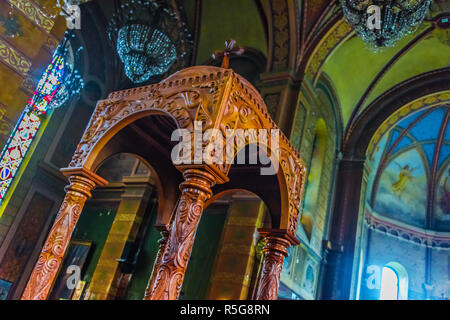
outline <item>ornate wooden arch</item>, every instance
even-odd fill
[[[105,156],[101,151],[120,131],[138,120],[153,114],[162,114],[171,117],[179,128],[194,134],[194,123],[199,120],[202,124],[202,134],[208,129],[215,129],[234,142],[233,158],[247,145],[252,143],[252,137],[245,135],[243,143],[236,147],[234,141],[239,137],[235,133],[240,129],[268,130],[266,145],[271,149],[272,144],[270,131],[279,129],[269,115],[263,100],[255,88],[244,79],[230,69],[207,66],[197,66],[182,70],[157,84],[111,93],[106,100],[99,101],[91,119],[68,167],[60,171],[73,179],[79,177],[92,181],[85,189],[106,182],[94,173]],[[219,164],[202,163],[175,165],[177,169],[183,173],[184,181],[180,186],[181,194],[175,214],[170,233],[162,248],[146,295],[146,299],[176,299],[180,291],[197,226],[206,200],[212,196],[211,188],[216,184],[223,184],[229,181],[228,175],[232,165],[227,163]],[[279,131],[278,149],[269,151],[269,158],[280,165],[277,174],[278,187],[281,197],[280,223],[274,229],[261,231],[268,239],[266,273],[265,283],[260,286],[264,289],[259,296],[262,299],[274,299],[278,286],[282,262],[287,253],[285,247],[298,244],[296,233],[298,217],[306,174],[306,169],[300,157],[283,133]],[[40,265],[36,265],[22,299],[39,299],[46,298],[62,258],[65,248],[56,254],[52,243],[46,243],[42,252]],[[71,222],[71,228],[60,227],[52,228],[47,242],[55,238],[55,234],[63,234],[67,242],[58,246],[66,246],[78,218],[70,220],[71,210],[66,211],[73,199],[67,199],[70,204],[62,207],[59,216],[66,215]],[[229,144],[225,143],[223,149],[218,151],[225,156]],[[42,278],[48,283],[45,290],[39,282]],[[51,268],[44,267],[53,258],[53,264]],[[203,140],[203,148],[209,143]],[[87,191],[85,199],[89,196]]]

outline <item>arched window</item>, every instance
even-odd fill
[[[389,267],[384,267],[382,271],[382,280],[381,287],[380,300],[398,300],[398,284],[399,280],[397,275],[393,269]]]
[[[75,69],[73,63],[73,51],[68,49],[70,36],[66,36],[62,43],[58,46],[53,55],[52,60],[43,73],[32,96],[29,100],[14,129],[0,154],[0,203],[1,205],[14,179],[18,173],[21,165],[27,154],[38,131],[41,126],[42,122],[41,116],[45,114],[50,110],[58,107],[65,103],[68,98],[72,95],[78,95],[83,85],[81,77]]]
[[[314,225],[314,218],[316,214],[318,205],[320,181],[322,174],[325,156],[327,150],[326,147],[328,135],[327,128],[324,120],[321,118],[316,122],[315,135],[313,143],[311,161],[309,167],[310,168],[307,180],[303,214],[300,221],[305,232],[309,240],[311,240],[312,233]]]
[[[380,300],[407,300],[408,296],[408,278],[406,270],[403,266],[396,262],[390,262],[383,268],[382,273],[381,289],[380,296]]]

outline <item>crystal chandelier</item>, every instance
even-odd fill
[[[415,31],[416,27],[420,25],[428,12],[431,0],[341,0],[344,15],[346,20],[362,38],[366,43],[375,48],[394,46],[396,42],[406,35]],[[375,27],[370,27],[369,19],[376,13],[375,9],[379,9],[380,17],[379,24]]]
[[[164,74],[181,58],[185,57],[192,45],[191,36],[185,24],[180,21],[179,17],[168,8],[153,1],[148,1],[132,0],[120,5],[116,11],[109,23],[108,30],[108,35],[112,45],[116,48],[119,57],[124,64],[125,73],[129,79],[135,83],[141,83],[146,81],[155,76]]]

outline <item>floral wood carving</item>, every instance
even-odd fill
[[[268,133],[267,147],[271,146],[270,131],[278,128],[268,112],[263,100],[257,90],[243,78],[229,69],[206,66],[197,66],[182,70],[157,84],[111,93],[107,99],[99,102],[87,128],[69,166],[71,168],[84,168],[88,170],[95,170],[91,166],[102,145],[126,125],[153,112],[164,113],[172,117],[180,128],[193,132],[194,121],[202,121],[202,131],[212,128],[220,130],[225,138],[227,130],[250,129],[266,129]],[[278,176],[280,183],[283,209],[280,228],[285,229],[291,236],[295,237],[306,173],[306,168],[300,157],[284,134],[280,130],[278,150],[270,150],[271,161],[277,161],[280,165]],[[231,164],[204,164],[208,171],[215,174],[218,183],[225,183]],[[251,141],[251,137],[246,136],[242,144],[233,151],[235,155]],[[226,142],[223,150],[218,150],[222,155],[226,154],[225,146],[232,145]],[[237,135],[231,135],[229,139],[237,139]]]
[[[80,216],[83,207],[86,200],[91,197],[90,191],[95,187],[95,183],[87,178],[80,176],[70,176],[70,184],[67,188],[67,192],[59,212],[47,238],[43,248],[21,299],[24,300],[41,300],[46,299],[49,294],[54,281],[71,238],[72,233]]]
[[[266,237],[267,243],[263,250],[263,264],[256,300],[277,300],[280,277],[284,259],[288,255],[287,248],[291,245],[290,241],[280,237],[270,235]]]
[[[203,210],[205,202],[212,196],[211,188],[215,183],[215,179],[213,175],[199,170],[192,169],[184,172],[185,181],[180,186],[182,193],[177,208],[175,217],[168,240],[164,248],[164,252],[160,263],[155,266],[155,279],[152,285],[152,289],[148,288],[145,298],[147,300],[176,300],[179,296],[188,262],[192,249],[196,232]]]

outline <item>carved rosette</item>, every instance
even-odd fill
[[[155,271],[156,278],[150,293],[146,295],[146,300],[176,300],[181,290],[186,269],[193,245],[196,232],[203,210],[205,202],[212,196],[211,188],[215,183],[215,177],[207,172],[194,169],[189,169],[183,172],[185,181],[179,185],[182,192],[176,211],[176,216],[171,228],[169,239],[165,247],[163,256],[160,263]]]
[[[288,254],[287,248],[290,246],[290,242],[282,237],[268,236],[267,238],[267,243],[263,250],[264,257],[263,264],[256,300],[277,300],[280,277],[284,259]]]
[[[80,216],[83,207],[86,200],[91,197],[90,191],[95,187],[95,183],[89,179],[81,176],[71,176],[69,179],[70,183],[66,188],[66,195],[64,199],[59,212],[47,238],[21,299],[24,300],[44,300],[48,297],[71,238],[72,233]]]

